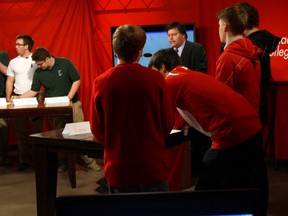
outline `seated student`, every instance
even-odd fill
[[[243,188],[258,188],[261,192],[259,197],[263,197],[263,205],[267,205],[266,200],[267,196],[268,185],[266,168],[263,155],[261,148],[261,123],[257,113],[245,98],[221,82],[206,74],[200,73],[193,73],[187,68],[181,65],[181,61],[178,55],[172,49],[163,49],[155,53],[152,57],[149,63],[149,67],[159,71],[166,77],[166,81],[174,109],[178,111],[188,124],[206,135],[211,137],[212,141],[212,146],[206,153],[203,160],[203,166],[195,190],[201,190]],[[180,128],[185,122],[181,120],[177,122],[176,127]]]

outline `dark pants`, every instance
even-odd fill
[[[115,187],[109,187],[110,193],[129,193],[146,192],[159,192],[168,191],[168,183],[167,181],[163,181],[163,182],[152,184],[146,184],[148,185],[143,184],[131,186]]]
[[[268,207],[268,180],[266,166],[262,149],[262,133],[258,133],[258,134],[234,147],[223,149],[209,149],[206,153],[203,160],[203,165],[198,182],[194,190],[234,189],[254,188],[259,189],[259,199],[261,200],[263,211],[263,215],[265,215]]]
[[[210,137],[205,135],[193,128],[189,128],[190,132],[189,132],[191,139],[191,177],[194,178],[198,178],[201,171],[201,169],[203,158],[208,149],[211,147],[212,142]]]

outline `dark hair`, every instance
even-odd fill
[[[171,29],[177,28],[179,32],[180,33],[184,35],[186,40],[187,40],[188,36],[186,32],[186,28],[185,25],[178,22],[173,22],[169,24],[166,26],[166,32],[167,32]]]
[[[144,30],[141,27],[127,24],[118,27],[113,35],[113,48],[118,58],[128,63],[130,63],[136,60],[138,56],[140,50],[142,50],[146,42],[146,34]]]
[[[246,28],[246,27],[248,20],[248,15],[246,11],[238,4],[236,4],[222,10],[215,15],[220,19],[223,20],[228,23],[230,30],[233,34],[242,34]]]
[[[248,19],[246,27],[246,29],[250,30],[251,29],[254,27],[258,27],[259,25],[259,18],[260,20],[258,10],[252,5],[246,2],[242,2],[240,3],[236,3],[245,10],[248,15]]]
[[[45,61],[47,57],[50,58],[51,56],[49,52],[46,48],[41,47],[37,47],[39,48],[36,48],[32,55],[32,60],[35,61]]]
[[[161,49],[158,51],[152,56],[148,65],[148,67],[152,68],[153,67],[157,69],[158,70],[160,70],[161,66],[164,64],[167,71],[169,71],[169,72],[174,68],[179,65],[182,65],[182,63],[181,59],[175,51],[174,49],[169,48],[167,49]]]
[[[20,34],[22,35],[18,35],[16,36],[16,40],[19,39],[23,39],[23,43],[26,45],[28,45],[28,50],[31,51],[33,47],[34,43],[34,41],[31,36],[24,34]]]

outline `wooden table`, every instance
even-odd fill
[[[72,118],[73,113],[72,110],[72,106],[71,104],[67,106],[47,106],[43,103],[39,103],[38,106],[29,107],[27,106],[20,107],[16,107],[10,104],[5,107],[0,107],[0,118],[12,118],[21,116],[34,117],[62,115],[66,115]]]
[[[68,136],[62,134],[63,128],[46,132],[30,135],[30,142],[34,145],[35,159],[36,192],[37,200],[37,216],[55,216],[55,201],[57,193],[57,152],[64,152],[72,154],[83,154],[92,155],[96,158],[103,158],[103,146],[97,142],[92,134],[87,134]],[[170,147],[176,144],[181,143],[187,140],[187,138],[182,131],[176,133],[170,134],[166,141],[166,146]]]

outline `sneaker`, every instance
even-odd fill
[[[93,160],[89,165],[88,163],[87,167],[92,170],[99,171],[101,170],[101,166],[99,166],[96,162],[96,160]]]
[[[66,164],[60,164],[58,167],[58,172],[63,173],[61,172],[65,172],[68,168]]]
[[[29,164],[27,163],[20,163],[17,169],[17,171],[21,171],[19,172],[25,171],[29,168]]]

